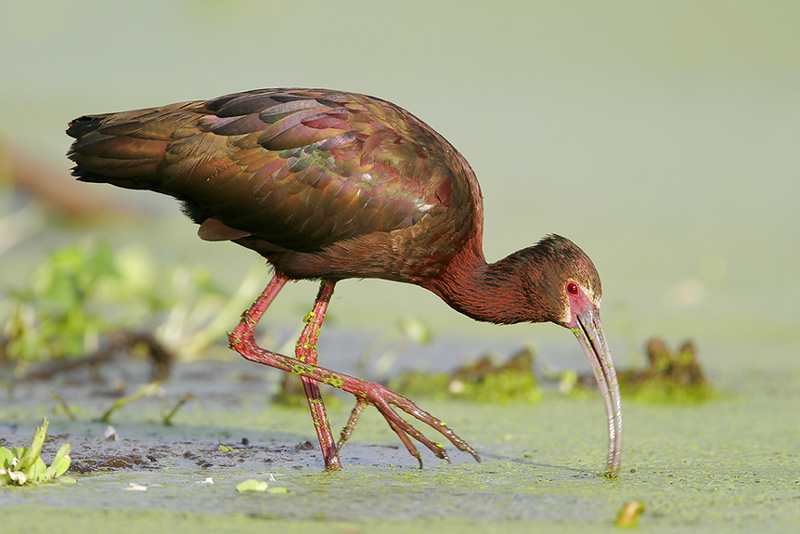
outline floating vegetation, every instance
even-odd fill
[[[225,333],[227,312],[244,306],[259,276],[255,271],[250,272],[232,300],[217,285],[206,270],[176,265],[160,265],[148,251],[132,247],[116,250],[106,243],[97,243],[92,240],[55,249],[33,269],[27,284],[19,289],[2,288],[5,294],[0,302],[0,362],[12,364],[18,376],[27,376],[31,362],[65,359],[79,361],[76,365],[97,365],[119,350],[134,352],[148,351],[154,362],[156,378],[164,378],[171,359],[171,351],[179,348],[181,357],[192,357],[203,352]],[[73,369],[74,366],[56,367],[55,372]]]
[[[48,467],[40,456],[42,447],[44,443],[49,423],[48,419],[43,419],[41,427],[37,427],[30,447],[15,447],[11,449],[0,447],[0,486],[9,485],[21,486],[30,483],[36,484],[53,482],[56,478],[61,476],[68,470],[71,460],[69,455],[70,446],[67,442],[57,452],[52,464]]]
[[[541,400],[542,394],[533,371],[533,352],[529,349],[523,349],[503,364],[496,364],[490,356],[484,356],[475,362],[457,369],[451,373],[429,373],[417,371],[406,371],[396,378],[389,381],[388,388],[408,396],[427,396],[437,398],[461,399],[478,402],[503,403],[516,401],[535,402]]]
[[[280,486],[274,487],[270,487],[267,481],[252,479],[248,479],[236,485],[236,490],[239,492],[263,492],[275,494],[284,494],[289,493],[288,488]]]
[[[645,510],[644,504],[640,501],[630,501],[625,504],[620,511],[614,525],[621,527],[638,527],[638,519]]]
[[[662,339],[655,337],[646,342],[646,351],[648,366],[642,370],[619,370],[618,375],[621,391],[625,397],[647,402],[689,404],[705,402],[713,398],[715,394],[697,358],[696,347],[692,341],[685,341],[677,351],[672,351]]]

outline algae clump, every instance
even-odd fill
[[[646,351],[648,366],[641,370],[624,370],[618,372],[620,388],[625,397],[646,402],[682,404],[697,404],[713,399],[715,393],[699,362],[695,345],[690,341],[685,341],[677,351],[672,351],[662,339],[655,337],[650,339],[646,345]]]
[[[543,397],[533,370],[533,354],[528,348],[520,351],[503,364],[496,364],[490,356],[484,356],[477,361],[459,368],[451,373],[429,373],[417,371],[407,371],[389,382],[388,388],[408,396],[425,396],[449,399],[461,399],[476,402],[494,403],[523,402],[537,402]]]

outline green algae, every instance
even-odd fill
[[[80,436],[102,434],[103,426],[90,423],[91,413],[73,422],[62,416],[50,423],[56,434],[69,433],[74,464],[98,456],[98,447],[115,455],[141,454],[143,463],[125,462],[84,474],[72,472],[78,484],[45,486],[20,494],[0,493],[9,533],[25,524],[19,517],[26,513],[60,518],[58,532],[78,532],[104,524],[104,531],[143,531],[175,524],[201,532],[224,532],[277,527],[286,532],[387,532],[431,529],[435,523],[437,532],[550,531],[573,529],[589,532],[608,532],[625,502],[643,501],[648,509],[639,518],[640,528],[661,533],[690,527],[695,531],[735,532],[784,530],[800,519],[800,481],[797,477],[796,421],[774,407],[779,403],[797,403],[797,394],[785,390],[780,397],[759,393],[774,378],[768,375],[755,380],[747,395],[721,397],[717,402],[695,405],[625,404],[625,443],[622,474],[613,481],[602,476],[605,447],[603,410],[597,394],[575,399],[548,393],[539,403],[466,403],[435,399],[419,400],[420,406],[438,416],[477,448],[484,462],[476,465],[469,456],[449,448],[452,464],[442,463],[423,450],[424,468],[420,470],[379,415],[368,408],[351,440],[342,450],[343,472],[324,473],[319,452],[293,446],[315,436],[307,413],[264,403],[264,392],[233,380],[227,383],[238,399],[234,407],[222,400],[228,396],[201,395],[177,414],[172,427],[162,425],[158,399],[142,399],[138,411],[121,411],[114,422],[122,441],[81,441]],[[267,480],[270,474],[289,492],[277,497],[236,492],[236,485],[249,478]],[[0,421],[28,421],[42,407],[22,404],[13,412],[0,408]],[[350,412],[343,406],[329,411],[334,427],[345,422]],[[178,384],[166,383],[164,396],[180,395]],[[209,385],[226,375],[212,369],[209,373]],[[127,491],[131,483],[145,490]],[[246,435],[249,445],[235,444]],[[215,484],[200,483],[211,476]]]
[[[417,371],[405,371],[398,377],[389,381],[389,388],[411,398],[422,397],[441,399],[455,399],[476,402],[501,403],[518,402],[537,402],[543,397],[533,370],[533,354],[528,348],[512,356],[506,363],[496,364],[491,357],[485,356],[474,362],[461,367],[450,373],[429,373]]]
[[[677,351],[670,350],[665,342],[659,338],[650,338],[645,349],[648,365],[643,368],[617,368],[617,375],[621,394],[624,400],[657,404],[699,404],[717,399],[721,396],[713,387],[697,357],[695,345],[691,341],[684,342]],[[581,374],[573,369],[568,369],[553,377],[558,383],[558,391],[569,398],[584,398],[595,390],[595,377],[587,373]]]
[[[702,403],[714,399],[716,395],[698,359],[695,345],[690,341],[684,342],[677,351],[671,350],[661,338],[651,338],[646,345],[646,351],[648,366],[641,370],[619,370],[618,377],[621,391],[625,398],[652,403],[665,403],[688,404]]]

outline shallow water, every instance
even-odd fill
[[[103,441],[104,425],[92,422],[113,400],[99,396],[105,386],[65,381],[48,384],[18,384],[12,403],[2,402],[0,433],[9,443],[26,444],[39,415],[55,407],[51,392],[58,391],[80,413],[77,422],[51,414],[50,434],[58,437],[45,446],[47,460],[64,440],[72,443],[75,466],[118,460],[125,466],[76,474],[77,484],[2,490],[0,496],[9,526],[22,526],[35,511],[49,511],[41,527],[82,510],[75,526],[101,520],[128,523],[131,511],[138,510],[133,525],[140,529],[150,521],[198,521],[197,516],[208,516],[205,529],[227,523],[222,516],[253,526],[275,521],[290,532],[333,526],[367,532],[376,524],[421,526],[435,518],[442,531],[488,531],[506,522],[543,528],[572,525],[599,530],[608,529],[625,501],[641,500],[648,509],[640,521],[650,529],[666,531],[688,526],[704,530],[749,531],[767,526],[779,531],[799,522],[800,481],[797,477],[797,414],[785,408],[800,403],[798,388],[780,388],[769,376],[753,377],[747,392],[725,391],[719,400],[699,406],[672,406],[626,403],[623,471],[616,481],[600,477],[606,451],[604,412],[598,395],[580,399],[562,397],[550,386],[543,402],[531,404],[488,405],[415,399],[420,405],[444,420],[479,451],[482,464],[448,446],[453,464],[442,463],[424,450],[425,469],[420,470],[375,411],[368,410],[342,454],[343,473],[323,473],[319,451],[295,446],[315,439],[307,410],[276,407],[268,402],[275,376],[254,365],[233,360],[179,365],[160,398],[147,398],[119,411],[112,421],[119,441]],[[234,487],[247,478],[275,477],[271,485],[288,488],[289,494],[241,494]],[[159,424],[160,417],[187,391],[197,397],[179,411],[171,428]],[[345,398],[329,411],[335,428],[345,422],[351,402]],[[143,363],[121,365],[130,381],[144,374]],[[353,333],[333,330],[330,338],[353,338]],[[218,451],[219,444],[235,447],[233,452]],[[115,378],[120,366],[102,371]],[[144,491],[130,491],[130,483],[148,488]],[[448,351],[448,343],[441,343],[435,351]],[[201,483],[211,476],[215,484]]]

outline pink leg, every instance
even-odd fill
[[[243,340],[248,339],[252,340],[254,337],[254,329],[261,317],[274,299],[289,279],[280,274],[276,273],[270,281],[265,289],[251,307],[250,309],[243,313],[241,321],[230,335],[229,339],[232,349]]]
[[[327,470],[341,470],[341,465],[324,404],[321,395],[318,383],[309,377],[301,376],[312,417]],[[312,310],[305,318],[306,326],[297,342],[295,354],[299,361],[313,364],[317,364],[317,343],[322,323],[334,289],[334,282],[322,281],[319,292]]]
[[[476,452],[440,420],[421,409],[412,402],[380,385],[320,367],[308,360],[316,358],[316,342],[319,332],[319,328],[333,290],[332,284],[322,286],[317,301],[298,344],[298,352],[302,352],[305,362],[300,358],[293,358],[257,347],[253,335],[253,328],[271,302],[288,279],[277,273],[252,308],[243,314],[241,322],[230,336],[231,347],[247,359],[292,373],[311,380],[304,382],[307,394],[313,393],[318,381],[357,396],[357,404],[339,442],[340,447],[353,430],[361,412],[367,404],[375,406],[412,455],[422,464],[420,455],[409,438],[417,440],[434,453],[438,458],[448,460],[445,450],[422,434],[400,416],[392,406],[396,407],[439,432],[460,450],[470,453],[476,460],[480,461]],[[327,424],[324,408],[315,416],[316,396],[308,396],[313,415]],[[328,448],[320,437],[323,455]],[[335,453],[326,457],[326,466],[329,458],[339,459]],[[325,441],[332,443],[332,438],[325,437]],[[317,425],[319,436],[321,425]],[[329,425],[326,433],[330,435]]]
[[[254,339],[254,328],[276,296],[290,279],[277,272],[262,293],[249,310],[243,313],[241,321],[229,337],[231,347],[246,358],[253,359],[240,350],[242,346],[251,344],[257,348]],[[307,376],[302,378],[314,423],[327,469],[335,470],[341,469],[341,465],[317,382]],[[333,289],[333,284],[323,282],[313,310],[306,317],[306,325],[296,346],[296,356],[299,361],[315,364],[317,360],[316,345],[320,329]],[[272,364],[263,361],[258,363]]]

